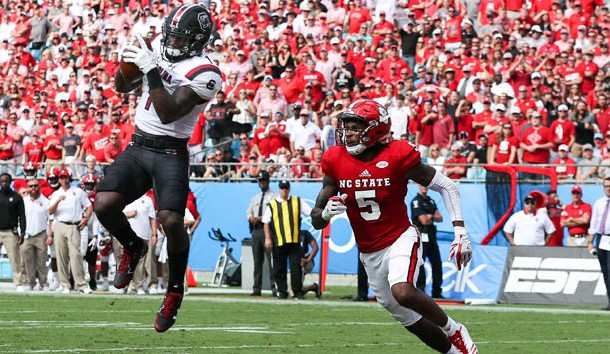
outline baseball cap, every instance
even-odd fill
[[[531,31],[534,32],[542,33],[543,32],[539,25],[534,25],[533,27],[532,25]]]
[[[524,200],[524,202],[533,201],[535,204],[536,202],[536,198],[532,195],[528,195]]]
[[[61,169],[58,175],[58,177],[71,177],[71,176],[70,172],[66,169],[62,169],[62,171]]]
[[[583,151],[586,150],[593,150],[593,148],[592,144],[588,143],[586,144],[584,144],[583,147]]]
[[[541,74],[538,72],[533,72],[531,75],[531,77],[532,79],[539,78],[539,79],[542,78]]]
[[[258,180],[268,180],[270,179],[270,175],[269,175],[268,171],[265,170],[261,170],[258,174]]]
[[[223,40],[219,39],[216,39],[214,42],[215,47],[216,45],[223,46],[224,42],[223,44]]]
[[[595,133],[594,135],[594,139],[603,139],[603,135],[600,133]]]
[[[59,123],[56,121],[55,120],[52,124],[53,127],[59,126]]]
[[[245,56],[245,54],[243,50],[238,50],[236,53],[237,57],[238,56],[240,55]]]
[[[344,105],[342,104],[344,103],[340,100],[336,100],[333,105],[335,107]]]
[[[283,180],[279,182],[279,188],[282,189],[289,189],[290,187],[290,182],[287,180]]]
[[[568,145],[564,144],[561,144],[558,148],[559,151],[567,151],[565,152],[569,151],[569,149]]]
[[[66,123],[64,127],[67,128],[73,128],[73,124],[69,122],[67,123]]]
[[[582,194],[582,188],[580,186],[576,185],[572,187],[571,192],[572,193],[577,193]]]
[[[506,106],[503,104],[501,103],[496,106],[496,112],[497,110],[506,111]]]
[[[520,114],[522,113],[519,107],[515,106],[511,108],[511,114]]]
[[[335,37],[334,37],[330,40],[330,44],[339,44],[340,42],[339,38]]]
[[[503,57],[505,59],[513,59],[513,55],[509,52],[508,52],[504,54]]]
[[[567,105],[563,104],[562,104],[558,106],[558,111],[568,111],[568,109]]]

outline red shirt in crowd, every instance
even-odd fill
[[[579,218],[587,214],[590,216],[592,215],[592,208],[590,204],[580,201],[578,204],[574,203],[569,204],[564,206],[561,216],[562,221],[566,220],[571,217],[572,218]],[[579,235],[588,234],[588,230],[589,224],[586,225],[570,227],[569,226],[568,231],[570,235]]]
[[[569,157],[565,157],[567,158],[564,160],[560,158],[555,159],[552,163],[554,167],[556,173],[559,178],[575,178],[577,170],[575,161]]]
[[[91,154],[95,156],[97,162],[106,162],[104,151],[104,149],[109,142],[109,135],[106,133],[91,132],[84,140],[82,147],[87,154]]]
[[[543,126],[537,128],[531,127],[526,128],[521,138],[521,142],[529,146],[536,144],[541,145],[550,142],[549,135],[549,129]],[[524,150],[522,159],[524,162],[538,164],[547,164],[549,161],[550,153],[550,149],[539,148],[532,152]]]

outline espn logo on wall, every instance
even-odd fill
[[[597,257],[593,257],[584,248],[513,246],[509,250],[499,301],[505,303],[539,304],[580,305],[602,305],[607,304],[605,286]]]

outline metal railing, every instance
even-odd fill
[[[233,163],[219,162],[191,163],[189,172],[191,181],[212,182],[251,182],[256,180],[258,171],[264,169],[270,172],[272,181],[286,180],[309,182],[320,182],[323,177],[312,176],[307,172],[295,172],[293,168],[309,171],[310,166],[319,167],[319,163],[311,162],[307,163],[301,162],[294,163],[262,162]],[[0,173],[9,172],[15,178],[24,178],[22,164],[9,161],[0,161]],[[599,184],[608,175],[578,181],[574,178],[560,179],[558,184]],[[215,176],[204,177],[206,171],[210,168],[220,171],[236,171],[247,165],[246,174],[239,174],[231,172],[221,177]],[[484,173],[474,174],[470,173],[466,178],[455,179],[461,183],[485,183]],[[78,180],[86,167],[85,163],[80,161],[69,164],[69,168],[73,169],[73,179]],[[484,165],[478,164],[447,164],[441,165],[429,164],[433,167],[444,166],[465,166],[471,171],[484,171]],[[570,167],[610,167],[596,164],[573,164],[561,166]],[[41,168],[38,173],[39,178],[44,178],[45,167],[52,164],[40,163]],[[102,172],[111,164],[105,163],[97,163]],[[557,165],[545,164],[533,165],[539,167],[555,168]],[[520,164],[506,165],[507,166],[523,166]],[[535,183],[542,183],[538,180],[534,180]],[[526,178],[519,181],[527,182]],[[257,171],[251,174],[247,171]],[[215,149],[210,147],[205,150]]]

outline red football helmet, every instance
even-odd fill
[[[90,195],[93,193],[98,182],[98,177],[95,175],[91,173],[87,173],[82,177],[81,182],[84,190]]]
[[[40,164],[29,161],[24,164],[23,168],[26,178],[35,177],[36,177],[37,172],[39,169],[39,165]]]
[[[339,135],[339,141],[345,146],[351,155],[358,155],[370,147],[378,143],[385,144],[391,140],[391,122],[390,117],[385,107],[372,100],[364,99],[354,101],[340,117],[341,127],[338,131]],[[346,122],[355,122],[360,124],[364,127],[360,132],[360,137],[357,145],[348,146],[346,139]]]
[[[60,169],[57,167],[52,167],[47,170],[46,175],[47,181],[50,187],[56,190],[59,186],[58,180],[60,172]]]

